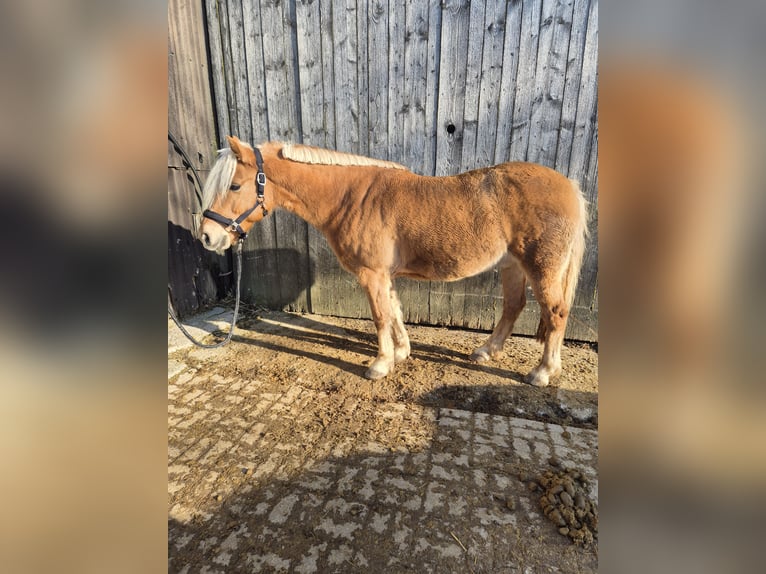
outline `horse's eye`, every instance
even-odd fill
[[[237,191],[240,189],[240,185],[236,184],[231,184],[230,189],[232,191]]]

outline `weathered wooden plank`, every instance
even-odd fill
[[[529,139],[530,121],[537,57],[537,46],[540,27],[541,0],[536,0],[523,3],[518,65],[515,84],[513,120],[511,132],[509,157],[510,161],[523,161],[527,159],[527,148]]]
[[[589,0],[575,0],[568,52],[561,115],[558,127],[559,131],[559,137],[557,147],[555,169],[570,176],[570,159],[573,141],[579,91],[583,85],[582,80],[582,73],[585,43],[588,22]]]
[[[237,134],[240,133],[238,113],[236,102],[236,92],[234,62],[234,56],[232,52],[231,37],[232,39],[232,22],[229,13],[229,2],[218,2],[219,17],[219,21],[221,32],[223,55],[223,71],[227,97],[225,111],[228,116],[228,123],[231,133]],[[233,22],[236,29],[242,20]]]
[[[496,137],[493,137],[498,127],[498,115],[500,106],[501,86],[507,19],[507,3],[502,1],[489,2],[485,14],[484,31],[484,41],[479,101],[478,130],[480,136],[477,140],[474,156],[474,165],[478,167],[490,166],[495,164],[495,153]]]
[[[463,120],[465,104],[466,75],[470,17],[471,0],[445,0],[442,5],[441,33],[437,125],[437,136],[436,175],[452,175],[460,172],[464,124]]]
[[[466,295],[463,304],[463,318],[460,324],[466,327],[476,329],[489,329],[493,328],[496,311],[495,307],[497,298],[502,296],[499,273],[496,269],[491,269],[464,281],[464,287]],[[503,301],[500,299],[500,309]]]
[[[382,159],[386,159],[388,155],[388,125],[389,69],[388,12],[387,5],[379,0],[373,0],[368,9],[368,76],[369,110],[368,114],[369,122],[369,152],[370,156]]]
[[[522,7],[522,2],[508,2],[506,6],[506,17],[500,91],[497,118],[494,159],[493,164],[499,164],[510,160],[510,147],[512,128],[514,121],[513,114],[514,110],[515,84],[519,62],[519,54],[521,37]]]
[[[423,150],[423,165],[420,173],[424,175],[432,176],[436,174],[436,168],[437,140],[439,128],[438,119],[438,100],[439,92],[442,15],[441,0],[430,0],[428,7],[428,48],[426,81],[425,116],[425,124]]]
[[[359,131],[359,153],[366,156],[370,155],[369,144],[370,123],[369,118],[369,75],[368,64],[369,60],[368,47],[368,14],[369,2],[358,2],[356,13],[357,17],[357,83],[357,87],[359,95],[358,125]]]
[[[229,0],[228,4],[229,27],[232,67],[230,75],[233,86],[233,103],[235,107],[236,129],[235,135],[244,141],[253,143],[252,127],[252,122],[250,114],[250,99],[249,90],[250,86],[248,81],[245,46],[245,29],[243,25],[243,9],[242,0]]]
[[[249,104],[249,121],[248,132],[251,139],[247,140],[254,146],[269,139],[268,126],[268,117],[266,105],[267,100],[265,87],[263,61],[263,43],[260,11],[258,0],[242,0],[243,10],[243,17],[242,26],[244,30],[244,56],[247,79],[247,97]]]
[[[574,306],[571,311],[565,334],[565,338],[570,339],[591,342],[598,341],[598,315],[597,310],[587,307]]]
[[[318,1],[302,1],[296,3],[297,41],[297,53],[298,71],[300,88],[299,92],[303,143],[323,147],[327,146],[324,111],[325,95],[322,74],[322,64],[323,56],[322,51],[316,48],[322,45],[321,32],[321,20]]]
[[[572,0],[545,0],[543,4],[542,22],[538,45],[537,68],[535,75],[534,90],[530,119],[530,136],[527,153],[527,160],[551,167],[555,166],[559,124],[561,119],[563,94],[572,17],[573,4]]]
[[[333,11],[333,25],[334,89],[336,102],[340,104],[335,107],[336,119],[336,149],[353,153],[359,153],[359,127],[358,123],[359,97],[357,81],[357,31],[356,0],[346,0],[335,4]]]
[[[434,281],[430,281],[428,295],[428,324],[444,326],[457,326],[462,324],[464,306],[466,293],[464,281],[448,282]]]
[[[405,103],[405,46],[406,24],[406,4],[404,0],[390,0],[390,10],[388,44],[388,125],[387,129],[388,141],[388,147],[385,159],[402,162],[404,154],[404,129]]]
[[[322,79],[324,99],[321,110],[314,110],[314,113],[320,114],[324,117],[325,139],[325,147],[336,150],[336,122],[335,107],[337,102],[335,92],[334,63],[333,2],[319,1],[320,17],[320,31],[322,66]]]
[[[292,51],[292,29],[289,18],[288,5],[279,0],[260,0],[260,12],[262,21],[263,55],[267,105],[269,117],[269,140],[295,141],[298,134],[296,120],[297,116],[295,103],[296,88],[294,84],[294,55]]]
[[[196,3],[180,5],[179,0],[171,0],[168,5],[169,12],[175,16],[169,20],[169,67],[168,88],[169,102],[168,127],[184,148],[197,169],[209,169],[215,157],[215,127],[209,82],[209,69],[206,55],[205,38],[202,15],[202,6]],[[169,158],[169,166],[182,167],[181,157],[174,152]]]
[[[211,63],[210,70],[213,83],[213,92],[215,108],[215,117],[219,134],[231,134],[231,130],[229,121],[227,95],[225,76],[225,60],[223,50],[223,44],[226,40],[223,36],[220,22],[221,18],[218,0],[205,0],[205,17],[207,22],[208,40],[208,45]]]
[[[481,87],[482,61],[484,42],[484,32],[485,2],[471,2],[469,12],[468,47],[466,62],[464,97],[464,107],[462,115],[462,142],[458,172],[468,171],[477,167],[475,156],[479,118],[481,112],[479,108],[479,96]]]
[[[580,78],[580,87],[577,99],[577,108],[571,153],[569,163],[569,176],[583,184],[584,175],[587,170],[591,144],[596,124],[597,94],[597,79],[598,23],[597,0],[591,0],[589,10],[582,68]],[[584,190],[589,186],[583,186]]]
[[[428,67],[428,25],[429,11],[428,3],[408,3],[406,10],[403,83],[405,97],[404,102],[402,140],[402,154],[398,160],[417,173],[425,173],[424,143],[428,136],[426,132],[426,108]]]
[[[559,132],[564,116],[564,92],[566,88],[566,73],[562,83],[561,66],[561,55],[565,38],[569,46],[583,40],[570,37],[571,28],[565,35],[556,30],[556,23],[567,22],[570,7],[559,4],[551,13],[551,5],[543,3],[542,27],[549,19],[554,26],[553,31],[545,31],[540,34],[534,98],[532,102],[530,134],[527,159],[557,167],[581,183],[585,196],[589,198],[589,190],[582,177],[587,169],[588,155],[570,156],[578,146],[574,137],[566,167],[556,147],[561,140]],[[575,301],[577,307],[587,309],[592,300],[596,277],[593,234],[588,242]],[[586,71],[589,66],[596,68],[595,52],[587,47],[590,40],[585,36],[585,52],[581,60],[580,71],[576,68],[568,69],[570,85],[575,82],[580,85],[578,97],[590,102],[595,95],[595,77],[590,84]],[[579,130],[588,137],[596,120],[591,115],[587,120],[581,117],[575,128],[575,136]],[[587,333],[572,330],[576,327],[569,327],[567,337],[579,332],[578,337],[585,337]],[[588,152],[591,146],[587,143],[578,148],[580,152]],[[577,13],[572,5],[572,19],[578,13],[582,19],[582,6]],[[571,119],[571,102],[567,102],[567,113]],[[561,92],[561,111],[557,110]],[[581,114],[578,101],[577,116]],[[581,316],[581,323],[586,324],[585,318]],[[580,26],[585,23],[580,19]],[[541,90],[540,85],[546,86]]]

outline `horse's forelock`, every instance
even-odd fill
[[[237,163],[237,158],[233,151],[229,148],[225,148],[218,151],[218,157],[209,174],[205,184],[202,196],[202,210],[209,209],[212,205],[217,197],[225,198],[233,179]]]

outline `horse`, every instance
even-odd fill
[[[578,183],[547,167],[528,162],[512,162],[445,177],[421,176],[396,163],[299,144],[268,142],[255,147],[227,135],[228,148],[221,149],[203,190],[204,213],[198,236],[206,249],[221,253],[243,238],[249,229],[275,209],[286,209],[321,231],[343,267],[355,276],[367,295],[378,340],[378,354],[365,373],[367,379],[380,380],[410,356],[411,348],[393,281],[397,276],[423,280],[455,281],[497,266],[502,277],[503,314],[488,339],[469,358],[480,363],[497,358],[526,302],[527,280],[541,308],[536,338],[545,344],[540,362],[524,379],[529,385],[544,386],[561,372],[561,347],[583,257],[587,232],[586,205]]]

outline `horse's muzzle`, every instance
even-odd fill
[[[213,226],[208,226],[204,225],[200,231],[199,238],[204,248],[210,251],[213,251],[222,254],[231,246],[231,239],[228,232],[227,232],[217,225]]]

